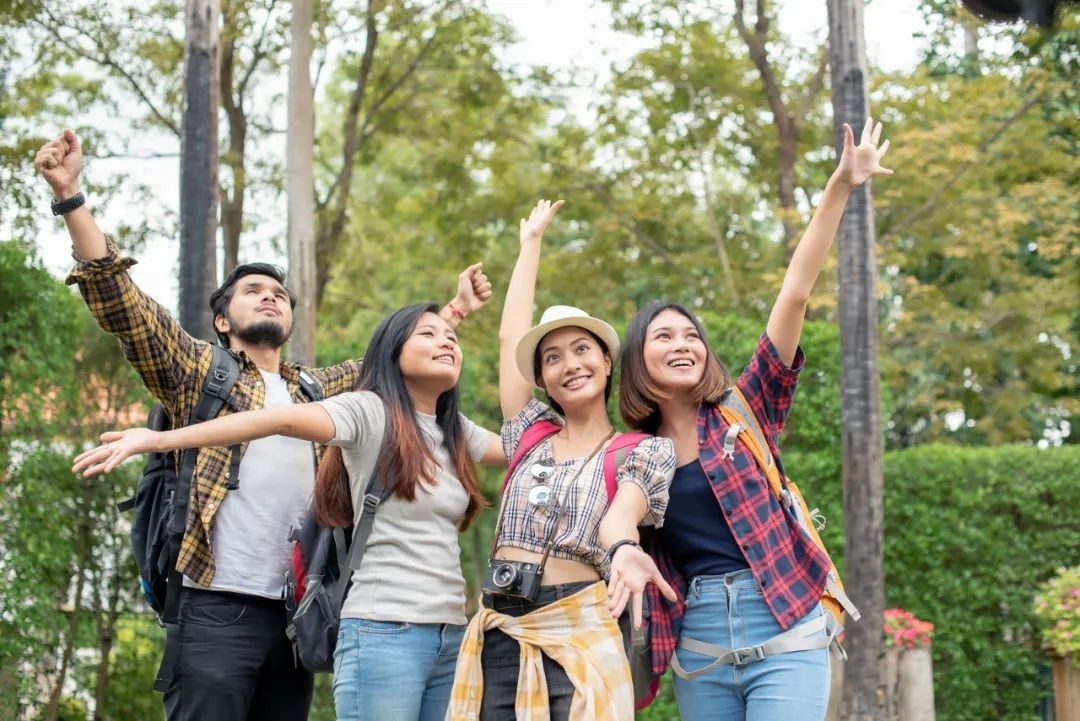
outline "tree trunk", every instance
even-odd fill
[[[845,673],[841,713],[844,720],[884,721],[883,691],[880,687],[884,601],[883,556],[883,483],[879,377],[877,357],[877,317],[873,209],[869,182],[865,183],[850,198],[839,229],[839,309],[841,346],[842,473],[845,520],[845,564],[847,589],[862,611],[862,620],[848,627],[846,645],[849,655]],[[828,0],[831,88],[838,157],[842,146],[842,122],[847,122],[859,133],[868,113],[867,79],[862,0]]]
[[[59,708],[64,686],[74,653],[85,585],[86,575],[92,552],[92,534],[89,525],[90,521],[88,517],[84,517],[79,526],[77,535],[78,543],[74,571],[76,580],[72,601],[72,606],[68,619],[68,626],[63,643],[60,666],[50,696],[49,701],[43,716],[44,721],[57,721],[59,714]],[[84,493],[84,503],[92,492],[88,491]]]
[[[96,682],[93,721],[105,721],[112,716],[108,714],[107,703],[109,689],[111,662],[111,651],[115,642],[116,629],[120,606],[121,573],[118,569],[124,555],[120,553],[114,553],[111,560],[114,570],[111,574],[107,607],[98,613],[98,643],[99,659]]]
[[[238,253],[243,220],[246,183],[245,153],[246,149],[247,119],[238,93],[243,91],[237,88],[238,96],[234,98],[235,74],[237,69],[235,52],[236,38],[230,36],[222,46],[220,77],[220,96],[227,120],[229,136],[229,147],[224,162],[231,172],[232,180],[232,193],[221,192],[221,222],[223,246],[222,279],[238,265]]]
[[[217,116],[219,101],[218,76],[218,36],[219,0],[186,0],[185,95],[181,137],[179,318],[182,326],[194,336],[210,340],[214,338],[212,320],[206,306],[210,294],[216,286],[216,241],[218,202],[218,141]]]
[[[286,185],[288,209],[288,242],[290,286],[297,295],[297,303],[293,313],[294,323],[288,354],[293,361],[309,366],[314,364],[317,296],[316,288],[315,215],[313,160],[314,131],[313,93],[310,71],[313,15],[312,0],[293,0],[289,73]]]

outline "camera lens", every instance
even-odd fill
[[[495,569],[492,575],[492,580],[495,586],[501,589],[506,589],[512,586],[518,575],[517,569],[512,564],[502,564]]]

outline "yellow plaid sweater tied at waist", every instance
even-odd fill
[[[549,721],[548,691],[541,655],[547,655],[563,667],[575,689],[570,715],[574,719],[593,719],[597,721],[627,721],[634,718],[633,686],[619,628],[608,610],[605,585],[597,582],[575,594],[519,617],[510,616],[483,607],[468,625],[461,648],[447,717],[447,721],[478,721],[483,692],[483,675],[481,665],[484,631],[497,628],[520,643],[522,654],[515,705],[516,717],[519,721]]]

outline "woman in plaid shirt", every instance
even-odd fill
[[[657,597],[652,619],[654,670],[662,671],[670,659],[676,673],[675,690],[681,715],[685,720],[764,721],[818,721],[825,717],[830,683],[828,647],[832,627],[820,602],[830,562],[781,507],[754,457],[720,412],[724,396],[731,391],[733,381],[706,342],[701,325],[689,310],[675,303],[653,302],[637,314],[627,330],[620,388],[620,411],[630,427],[673,440],[678,461],[663,527],[646,544],[665,577],[678,593],[678,603],[664,604]],[[875,175],[893,173],[879,164],[889,144],[877,145],[882,127],[868,119],[857,147],[850,127],[844,126],[844,150],[804,236],[797,245],[766,328],[747,367],[735,383],[755,415],[774,457],[804,359],[799,343],[808,298],[826,258],[850,192]]]

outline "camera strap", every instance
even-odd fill
[[[559,521],[562,514],[565,502],[571,488],[575,486],[583,471],[616,433],[613,427],[610,432],[605,436],[577,469],[572,477],[565,487],[562,495],[551,509],[556,516],[556,520],[552,525],[545,539],[545,546],[542,558],[539,564],[541,575],[554,544],[555,534],[559,526]],[[489,564],[493,561],[505,514],[505,493],[504,501],[501,507],[493,541],[492,551],[489,555]]]

